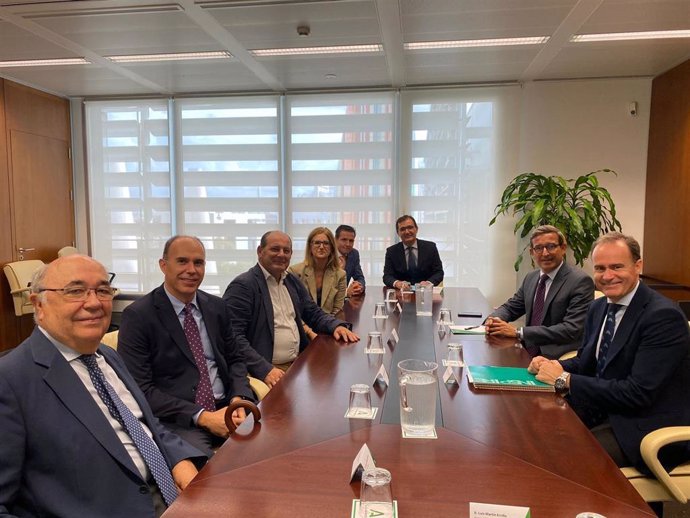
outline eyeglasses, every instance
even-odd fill
[[[320,247],[329,248],[330,246],[330,242],[328,241],[312,241],[311,245],[314,247]]]
[[[561,247],[562,246],[557,244],[551,243],[544,245],[536,245],[530,248],[532,250],[538,254],[542,254],[544,250],[546,250],[550,253],[554,252],[556,249]]]
[[[94,288],[90,288],[83,286],[73,286],[59,289],[45,288],[38,289],[38,293],[48,291],[57,292],[61,292],[64,298],[70,301],[83,301],[87,300],[90,292],[93,291],[98,299],[104,301],[109,301],[113,299],[116,291],[113,287],[105,285]]]

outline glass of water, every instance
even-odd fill
[[[391,484],[391,475],[389,471],[383,468],[373,468],[364,471],[361,480],[360,503],[361,512],[360,516],[365,517],[374,516],[383,518],[388,517],[393,517],[393,504]]]

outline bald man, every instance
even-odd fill
[[[32,516],[149,517],[160,516],[197,473],[196,464],[206,460],[200,452],[160,425],[143,395],[115,351],[99,343],[109,326],[112,309],[113,289],[109,284],[109,276],[103,266],[91,258],[75,255],[58,259],[38,271],[32,280],[30,297],[34,306],[36,326],[31,336],[0,361],[0,516]]]

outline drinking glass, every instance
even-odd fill
[[[371,417],[372,411],[370,389],[368,385],[364,384],[353,384],[350,389],[349,405],[347,415],[348,418],[366,418]]]
[[[360,516],[364,518],[370,516],[393,517],[393,503],[391,485],[391,475],[389,471],[383,468],[373,468],[364,471],[361,479],[360,506],[361,511]]]
[[[447,348],[448,348],[446,365],[453,367],[459,367],[464,366],[462,344],[458,343],[454,343],[450,342],[452,343],[448,343]]]
[[[397,290],[395,289],[387,289],[386,292],[385,298],[385,302],[392,303],[398,302],[397,301]]]
[[[381,354],[385,352],[383,345],[382,337],[382,333],[377,331],[373,331],[368,333],[368,339],[366,349],[366,354]]]
[[[439,317],[438,322],[439,326],[443,325],[445,326],[452,325],[453,323],[451,315],[451,310],[448,308],[441,308],[439,312]]]
[[[382,319],[387,318],[386,304],[383,302],[379,303],[376,303],[374,313],[374,318],[380,318]]]

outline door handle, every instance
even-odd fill
[[[37,249],[35,248],[29,248],[19,247],[18,249],[19,255],[19,259],[20,261],[24,260],[24,253],[27,252],[35,251]]]

